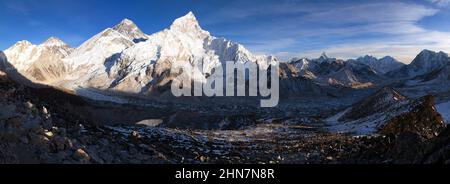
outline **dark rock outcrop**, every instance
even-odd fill
[[[440,114],[436,110],[434,106],[434,96],[425,96],[417,101],[413,106],[410,112],[400,115],[392,119],[382,127],[380,129],[380,134],[391,135],[399,135],[405,133],[413,133],[418,135],[422,138],[427,140],[435,137],[443,131],[446,126]]]

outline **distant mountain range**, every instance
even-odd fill
[[[237,43],[221,38],[214,37],[208,32],[202,29],[193,13],[188,14],[175,20],[170,27],[159,32],[150,35],[144,34],[131,20],[126,19],[111,28],[106,29],[91,38],[76,48],[72,48],[57,38],[53,37],[39,45],[34,45],[27,41],[21,41],[4,51],[5,58],[1,59],[8,62],[7,68],[14,68],[21,74],[34,82],[47,84],[74,91],[83,95],[93,98],[97,95],[82,93],[85,89],[132,94],[149,95],[163,94],[174,77],[170,73],[170,68],[174,62],[183,62],[191,66],[200,62],[210,71],[204,73],[200,71],[194,74],[196,79],[202,81],[213,72],[212,68],[226,61],[232,61],[244,63],[253,62],[263,66],[273,62],[281,63],[282,92],[291,96],[309,94],[313,95],[320,94],[337,95],[345,88],[354,89],[361,89],[384,86],[401,79],[405,85],[424,83],[441,83],[449,80],[448,74],[450,59],[446,53],[424,50],[408,66],[388,56],[379,59],[368,55],[347,61],[330,57],[323,53],[318,59],[310,59],[306,58],[294,59],[288,62],[281,62],[272,56],[259,56],[253,54],[243,46]]]

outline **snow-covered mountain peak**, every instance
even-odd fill
[[[429,50],[424,49],[426,50],[421,51],[410,64],[403,67],[398,70],[393,71],[388,73],[389,76],[401,78],[409,78],[418,76],[439,70],[439,69],[450,64],[450,58],[449,58],[447,53],[442,52],[436,52]]]
[[[380,59],[370,55],[365,55],[367,56],[360,57],[355,61],[368,65],[377,71],[383,73],[383,74],[400,68],[401,67],[405,65],[394,58],[390,56],[386,56]]]
[[[325,59],[323,60],[329,59],[328,55],[325,53],[327,52],[323,52],[319,58],[320,59]]]
[[[320,56],[319,58],[315,59],[312,60],[316,62],[318,63],[329,62],[331,62],[336,60],[336,58],[332,58],[328,56],[324,51]]]
[[[39,45],[34,45],[28,41],[21,41],[17,43],[8,49],[4,51],[4,53],[9,64],[8,68],[15,69],[24,76],[33,81],[38,82],[44,82],[42,83],[50,82],[60,77],[66,70],[65,66],[61,63],[61,59],[69,55],[72,50],[69,46],[59,39],[54,37],[50,37],[47,41]]]
[[[373,61],[375,61],[379,60],[375,57],[371,55],[366,55],[362,57],[360,57],[356,60],[360,61],[365,62]]]
[[[26,40],[21,40],[23,41],[19,41],[8,49],[9,50],[16,48],[21,48],[30,46],[34,45],[32,43]]]
[[[122,20],[119,25],[122,25],[135,26],[135,23],[131,20],[127,18],[126,18]]]
[[[109,44],[107,45],[117,44],[124,41],[125,40],[132,41],[127,37],[119,32],[111,28],[108,28],[86,41],[75,50],[79,50],[84,52],[88,52],[89,51],[95,46],[103,44]]]
[[[390,56],[386,56],[380,59],[381,61],[392,62],[400,62],[394,58]]]
[[[200,26],[198,21],[194,14],[191,12],[189,12],[189,13],[175,20],[170,27],[170,30],[174,30],[179,31],[184,33],[195,32],[205,32]]]
[[[289,63],[293,65],[298,69],[300,70],[300,71],[309,69],[309,67],[310,61],[306,58],[293,58]]]
[[[426,60],[432,61],[446,59],[448,59],[448,54],[442,51],[438,52],[433,51],[425,49],[426,50],[421,51],[418,55],[414,60],[413,62],[416,61],[428,61]]]
[[[56,37],[51,37],[46,40],[46,41],[41,44],[40,45],[40,46],[55,47],[59,47],[68,46],[67,44],[60,39]]]
[[[190,12],[189,12],[185,15],[174,20],[174,21],[172,25],[178,25],[193,24],[197,24],[197,25],[199,24],[196,17],[195,16],[191,10]]]
[[[384,56],[383,58],[379,59],[377,57],[370,55],[367,55],[357,58],[357,61],[369,63],[370,62],[399,62],[396,59],[390,56]]]
[[[147,39],[147,35],[142,32],[134,22],[128,19],[123,19],[120,23],[113,27],[112,29],[120,33],[137,43],[138,42],[144,41]]]
[[[8,62],[13,65],[15,69],[20,70],[26,69],[28,66],[35,61],[37,57],[34,55],[37,55],[41,52],[38,46],[34,45],[31,42],[24,40],[18,42],[9,48],[4,51],[5,56]],[[38,54],[34,54],[34,53],[38,53]]]
[[[427,50],[429,49],[425,49],[421,51],[418,55],[431,55],[437,53],[435,51]]]
[[[447,65],[450,61],[448,54],[441,51],[440,52],[436,52],[428,50],[423,50],[418,54],[416,58],[412,61],[411,66],[415,68],[416,69],[425,69],[428,71],[430,71],[441,67]]]
[[[98,34],[81,45],[68,59],[71,67],[76,73],[71,74],[65,79],[71,82],[71,85],[63,84],[69,88],[86,87],[93,87],[99,89],[112,89],[129,93],[138,93],[149,94],[155,92],[156,89],[169,84],[175,75],[168,74],[173,64],[179,64],[183,66],[192,66],[202,64],[205,72],[201,71],[196,71],[192,74],[187,74],[195,80],[201,82],[205,81],[207,73],[211,74],[214,67],[226,61],[234,61],[243,63],[248,62],[255,62],[262,68],[267,68],[269,62],[278,62],[275,58],[268,56],[260,56],[254,55],[243,46],[239,44],[220,38],[213,37],[207,31],[202,30],[196,18],[191,11],[188,14],[175,20],[169,28],[147,36],[146,41],[135,43],[127,40],[125,35],[114,29],[108,29]],[[131,25],[128,21],[123,21],[122,26]],[[83,68],[93,68],[86,70]]]

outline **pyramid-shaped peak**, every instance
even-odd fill
[[[193,12],[191,11],[190,11],[185,15],[191,17],[196,18]]]
[[[136,29],[137,27],[137,25],[131,20],[126,18],[124,19],[119,23],[112,28],[117,31],[124,29]]]
[[[126,25],[135,25],[135,23],[131,20],[127,18],[123,19],[119,24]]]
[[[56,37],[51,37],[49,38],[44,42],[40,45],[43,46],[66,46],[67,44],[60,39]]]
[[[134,22],[129,19],[125,18],[118,24],[112,28],[114,30],[129,38],[129,39],[135,41],[133,42],[138,42],[143,41],[147,39],[147,35],[144,34],[137,26]]]
[[[193,20],[197,20],[193,12],[191,11],[189,12],[185,15],[179,18],[180,19],[186,19]]]
[[[321,56],[320,57],[320,58],[327,59],[329,58],[327,54],[325,53],[327,52],[322,52]]]
[[[171,29],[201,29],[198,22],[196,17],[195,16],[192,12],[189,12],[189,13],[175,20],[171,26]]]

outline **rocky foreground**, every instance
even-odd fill
[[[388,123],[379,134],[371,136],[357,136],[328,133],[320,123],[314,125],[303,123],[302,119],[282,119],[262,121],[256,126],[240,130],[193,130],[151,127],[136,125],[123,125],[105,126],[88,120],[78,113],[68,108],[68,104],[76,104],[80,106],[90,105],[80,97],[49,88],[29,88],[10,81],[5,74],[0,74],[0,163],[158,163],[318,163],[450,163],[450,130],[441,125],[439,114],[435,113],[432,98],[426,98],[410,113],[402,115]]]

